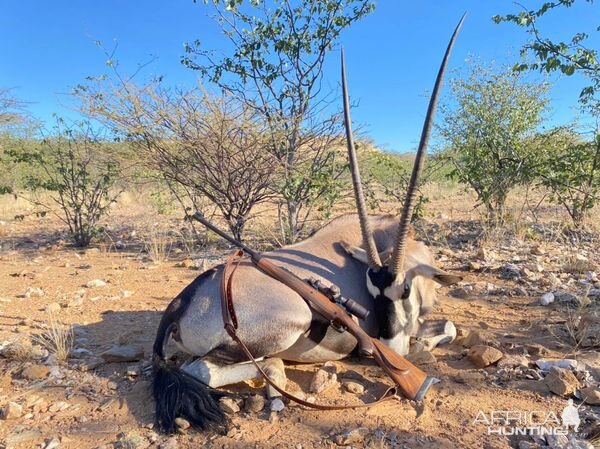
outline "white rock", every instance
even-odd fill
[[[552,292],[548,292],[541,296],[540,301],[539,299],[539,304],[543,306],[546,306],[554,302],[554,295]]]
[[[36,297],[40,297],[44,296],[44,292],[41,288],[35,287],[30,287],[26,290],[25,295],[26,298]]]
[[[561,368],[575,370],[579,369],[579,364],[577,360],[571,359],[557,359],[553,360],[549,359],[539,359],[534,363],[543,371],[549,371],[553,368]]]
[[[86,287],[89,288],[93,288],[104,287],[107,285],[106,282],[100,279],[95,279],[88,282],[87,281]]]
[[[44,449],[56,449],[60,447],[60,442],[58,438],[53,438],[48,440],[47,440],[45,446],[44,444]]]
[[[285,405],[283,402],[280,398],[276,398],[271,401],[270,406],[271,411],[275,412],[279,412],[285,409]]]

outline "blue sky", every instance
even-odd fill
[[[184,42],[200,39],[207,48],[221,49],[226,43],[201,0],[197,4],[189,0],[154,0],[52,1],[29,0],[25,2],[4,1],[0,18],[0,87],[13,87],[15,95],[29,103],[29,110],[38,118],[49,120],[53,112],[66,116],[75,116],[68,91],[87,76],[105,72],[105,57],[94,42],[100,40],[109,48],[118,43],[117,58],[127,71],[155,56],[157,60],[144,70],[146,75],[162,74],[170,84],[188,86],[196,83],[198,74],[180,65]],[[528,39],[525,31],[511,24],[493,24],[492,15],[518,11],[518,5],[505,0],[428,0],[418,1],[380,0],[374,13],[345,32],[340,40],[346,51],[349,88],[352,98],[360,103],[353,113],[354,121],[364,124],[366,133],[382,147],[397,151],[411,151],[417,144],[430,90],[442,55],[452,30],[463,12],[468,11],[468,15],[451,61],[451,69],[464,68],[467,55],[473,55],[484,61],[494,60],[512,62],[518,57],[518,49]],[[541,29],[555,38],[567,38],[576,31],[593,31],[598,25],[598,6],[580,0],[573,8],[563,9],[544,18]],[[551,80],[556,84],[551,92],[553,111],[551,121],[556,124],[569,121],[575,113],[578,93],[585,81],[578,77],[562,78],[554,76]],[[339,80],[339,55],[330,54],[325,73],[325,83],[335,89]],[[527,6],[536,6],[539,2],[522,2]],[[594,36],[596,49],[600,45]]]

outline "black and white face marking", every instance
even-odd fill
[[[411,292],[410,282],[405,279],[404,283],[400,286],[396,285],[396,276],[389,271],[388,267],[383,267],[376,271],[370,268],[367,271],[367,287],[370,294],[375,298],[382,296],[393,301],[399,299],[408,299]],[[398,288],[400,287],[400,290],[397,294]]]
[[[374,299],[374,310],[379,329],[379,337],[382,342],[402,355],[408,354],[410,337],[406,331],[406,327],[409,323],[411,312],[414,308],[410,298],[411,294],[410,280],[406,279],[400,284],[397,283],[397,278],[386,266],[376,271],[369,268],[367,272],[367,289]]]

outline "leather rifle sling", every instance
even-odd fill
[[[397,390],[396,386],[388,388],[381,397],[373,402],[355,405],[333,405],[315,404],[299,398],[289,393],[277,385],[262,368],[252,354],[249,349],[237,334],[238,323],[233,301],[232,292],[232,283],[234,274],[241,262],[244,252],[241,250],[237,250],[228,259],[223,270],[220,289],[222,314],[225,329],[229,335],[241,348],[248,358],[254,365],[267,383],[286,398],[301,405],[318,410],[340,410],[370,407],[392,399],[397,399]]]

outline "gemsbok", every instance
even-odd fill
[[[262,256],[304,279],[314,279],[326,285],[335,284],[345,297],[354,299],[371,313],[358,323],[370,335],[378,338],[401,355],[408,354],[411,337],[438,335],[430,341],[451,340],[456,331],[450,320],[426,321],[422,318],[436,304],[436,286],[457,283],[461,278],[436,268],[432,253],[424,243],[413,240],[408,234],[416,186],[423,163],[445,68],[463,17],[456,28],[448,45],[435,82],[400,219],[390,215],[368,216],[365,204],[352,136],[343,54],[342,59],[342,84],[347,143],[358,214],[344,215],[333,220],[304,241],[262,254]],[[176,431],[175,418],[181,416],[200,429],[224,429],[226,421],[218,400],[223,394],[218,387],[259,377],[258,371],[224,329],[220,297],[221,278],[224,268],[221,264],[201,274],[170,303],[161,320],[154,345],[153,363],[154,371],[153,391],[156,404],[156,419],[159,430],[169,433]],[[237,334],[260,362],[263,369],[277,385],[284,386],[286,381],[283,360],[315,363],[343,359],[353,351],[358,341],[347,332],[341,332],[313,311],[294,290],[262,272],[251,263],[244,261],[238,266],[232,288],[239,328]],[[180,367],[174,366],[166,359],[165,346],[170,337],[182,351],[192,356],[192,361]],[[267,393],[272,397],[280,394],[269,386]]]

